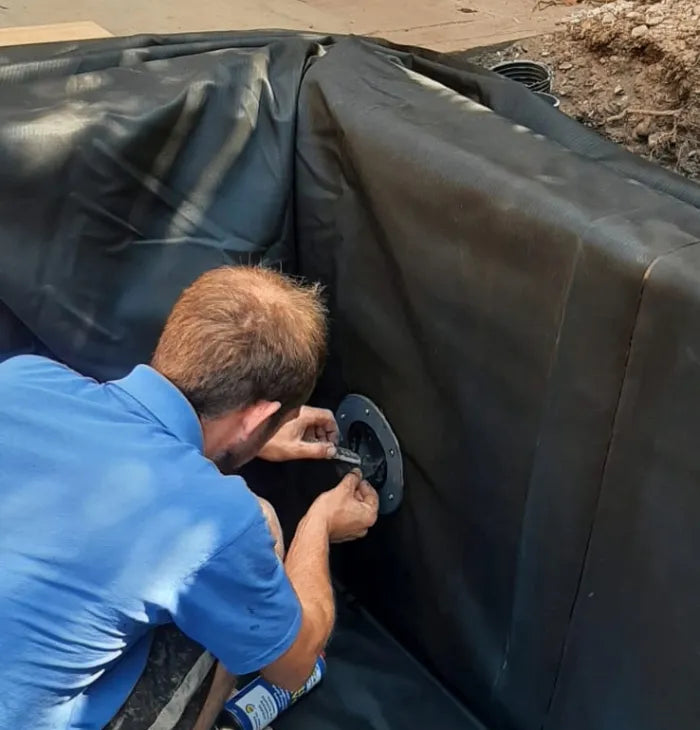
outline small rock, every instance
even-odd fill
[[[656,132],[649,135],[648,140],[648,144],[650,148],[654,148],[658,146],[660,142],[662,136],[660,132]]]
[[[607,64],[607,60],[605,57],[601,57],[599,60],[599,62],[601,65],[605,65]]]
[[[569,62],[564,62],[559,65],[559,69],[563,71],[567,71],[572,69],[573,68],[573,64]]]
[[[641,12],[636,11],[632,11],[626,14],[626,18],[632,21],[639,21],[643,20],[644,16]]]
[[[541,56],[544,57],[548,57],[550,54],[550,52],[546,50],[544,50],[541,52]]]
[[[619,56],[613,54],[613,55],[610,56],[610,61],[614,63],[618,61],[619,61]]]
[[[611,13],[608,12],[603,15],[601,20],[602,24],[607,25],[611,25],[615,23],[615,16]]]
[[[648,14],[645,19],[645,24],[650,27],[656,26],[662,23],[664,19],[664,15],[650,15]]]
[[[644,36],[648,31],[648,27],[644,23],[640,25],[636,26],[631,30],[630,34],[631,38],[639,38]]]
[[[615,87],[614,92],[615,95],[620,96],[624,94],[624,90],[623,87],[618,85],[618,86]]]
[[[639,139],[647,139],[651,132],[651,122],[649,118],[647,118],[638,123],[634,131],[634,135]]]

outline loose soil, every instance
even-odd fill
[[[486,66],[505,60],[526,58],[546,63],[554,69],[553,93],[560,97],[562,111],[630,150],[700,182],[700,2],[696,0],[666,0],[654,3],[630,0],[619,0],[584,9],[565,21],[561,32],[518,43],[500,51],[479,56],[476,60]]]

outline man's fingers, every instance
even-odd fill
[[[330,410],[310,407],[306,406],[300,411],[300,418],[307,427],[313,427],[316,431],[317,438],[323,438],[332,441],[336,444],[338,436],[338,427],[334,415]]]
[[[363,479],[358,486],[358,491],[360,495],[363,499],[370,495],[375,490],[371,486],[367,481]]]
[[[325,435],[326,439],[337,445],[339,443],[340,435],[339,430],[337,424],[334,419],[331,425],[326,424],[325,429]]]
[[[297,450],[298,454],[296,458],[303,459],[319,460],[332,458],[336,452],[336,447],[332,444],[326,441],[301,441],[298,445]]]
[[[330,410],[324,409],[316,409],[316,424],[323,427],[327,433],[332,432],[337,430],[337,425],[334,414]]]
[[[337,427],[333,413],[330,410],[306,406],[301,409],[299,417],[307,425],[317,425],[322,426],[327,430]]]
[[[358,486],[362,479],[362,472],[358,469],[352,469],[337,486],[352,494],[354,494]]]
[[[374,508],[378,508],[379,500],[378,495],[375,489],[366,480],[362,480],[358,486],[357,491],[361,499],[370,506]]]
[[[373,491],[364,498],[363,503],[367,509],[371,520],[368,524],[368,527],[374,526],[378,518],[379,500],[377,493],[373,490]]]

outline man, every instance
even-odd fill
[[[283,565],[281,532],[272,508],[258,500],[239,477],[221,475],[214,463],[223,456],[238,467],[256,456],[269,459],[326,458],[334,454],[337,429],[331,413],[302,407],[310,395],[321,369],[326,343],[325,313],[317,289],[300,287],[281,275],[258,268],[223,268],[206,273],[181,295],[169,316],[150,366],[139,366],[123,379],[102,385],[50,360],[32,356],[13,357],[0,368],[0,728],[46,730],[113,728],[117,730],[192,728],[192,698],[197,696],[198,729],[209,727],[233,686],[231,676],[259,670],[273,683],[293,691],[303,684],[329,637],[335,616],[328,562],[329,543],[361,538],[376,521],[378,502],[375,491],[355,472],[314,502],[298,528]],[[214,655],[221,664],[209,672]]]

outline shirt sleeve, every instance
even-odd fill
[[[201,644],[223,663],[230,673],[239,675],[259,670],[276,660],[289,649],[297,637],[301,624],[301,609],[298,599],[274,550],[274,542],[266,521],[261,512],[251,525],[231,543],[216,553],[186,581],[173,614],[174,623],[188,636]]]

